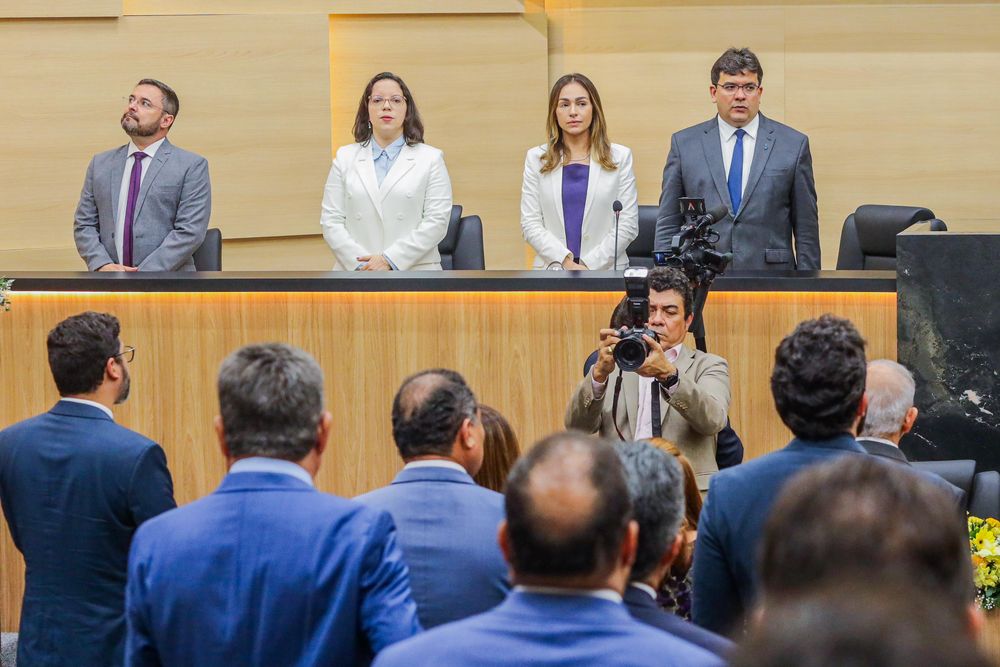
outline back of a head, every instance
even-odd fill
[[[474,481],[480,485],[501,493],[510,470],[520,455],[520,445],[514,430],[504,416],[497,410],[484,404],[478,404],[485,434],[483,464],[474,477]]]
[[[851,322],[845,319],[826,314],[818,318],[800,323],[793,332],[782,340],[776,350],[771,386],[776,408],[782,420],[797,437],[807,440],[823,440],[845,433],[849,433],[854,424],[864,392],[866,375],[865,342]]]
[[[286,344],[269,343],[249,345],[235,351],[224,360],[219,371],[218,390],[220,409],[227,446],[232,457],[260,456],[295,461],[303,459],[317,444],[319,424],[323,413],[323,382],[322,371],[314,359],[304,351]]]
[[[417,373],[404,380],[394,399],[392,409],[392,427],[394,439],[401,456],[404,460],[423,455],[449,456],[456,437],[465,419],[476,419],[477,399],[460,374],[449,369],[432,369]]]
[[[621,465],[613,447],[592,436],[576,432],[564,432],[547,437],[530,449],[515,465],[508,479],[505,501],[511,565],[517,576],[550,581],[557,586],[561,580],[609,574],[615,567],[632,513],[628,490]]]
[[[680,464],[674,456],[648,443],[643,442],[629,443],[621,442],[614,445],[623,467],[633,508],[633,515],[639,527],[638,547],[630,578],[634,581],[641,581],[654,572],[665,550],[678,535],[684,515],[685,503],[684,499],[683,476]]]
[[[801,472],[786,485],[773,508],[764,529],[759,561],[762,596],[765,607],[778,600],[843,580],[893,581],[929,592],[937,597],[937,604],[951,609],[960,616],[975,600],[967,530],[953,500],[942,490],[905,467],[861,455],[851,455]]]
[[[59,393],[63,396],[91,393],[99,387],[104,378],[104,369],[108,359],[120,353],[120,324],[117,318],[110,314],[88,311],[70,317],[57,324],[49,333],[47,339],[48,362]]]
[[[922,590],[917,586],[900,586],[846,581],[839,582],[765,608],[759,622],[732,658],[731,667],[987,667],[990,663],[980,651],[961,618],[950,612],[935,595]]]
[[[867,410],[859,436],[887,438],[900,432],[908,411],[913,405],[915,390],[915,384],[913,376],[908,369],[894,361],[886,359],[880,359],[869,362],[867,370],[866,393],[868,400]]]

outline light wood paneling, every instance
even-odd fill
[[[518,269],[525,267],[519,216],[520,191],[525,151],[544,140],[546,98],[546,37],[535,18],[495,15],[483,17],[459,16],[437,17],[330,17],[330,52],[331,100],[334,149],[353,140],[351,132],[359,98],[371,76],[382,71],[392,71],[404,78],[416,101],[426,128],[425,142],[444,151],[456,203],[463,205],[466,213],[483,217],[487,268]]]
[[[217,409],[214,384],[218,366],[227,353],[246,343],[279,340],[298,345],[313,354],[325,370],[327,402],[334,415],[334,437],[317,481],[322,490],[352,496],[387,483],[400,466],[392,442],[389,416],[392,397],[402,378],[420,369],[444,366],[462,371],[481,400],[508,416],[525,446],[562,427],[565,406],[582,373],[582,366],[620,293],[372,293],[118,294],[14,293],[14,309],[0,315],[0,348],[21,362],[0,364],[0,387],[18,387],[0,402],[0,424],[5,426],[47,409],[58,399],[46,365],[45,336],[54,324],[67,316],[88,309],[113,312],[123,321],[122,340],[138,348],[132,368],[133,395],[117,412],[117,421],[160,442],[166,451],[179,502],[185,503],[213,491],[224,471],[210,424]],[[895,358],[895,296],[891,294],[784,294],[712,293],[706,312],[709,347],[730,361],[734,387],[733,422],[751,458],[784,445],[789,437],[772,407],[767,381],[776,344],[802,319],[830,311],[852,318],[869,341],[869,356]],[[0,539],[0,629],[14,630],[22,593],[23,565],[7,536]]]
[[[494,13],[521,13],[525,11],[523,0],[297,0],[125,0],[125,14],[139,15],[218,14],[288,14],[303,13],[328,15],[333,14],[437,14],[454,13],[471,14]]]
[[[0,98],[0,140],[5,156],[0,165],[0,249],[72,247],[72,219],[90,155],[123,144],[127,138],[118,125],[125,97],[137,80],[148,75],[166,81],[178,91],[182,107],[170,141],[209,159],[213,190],[212,226],[221,227],[226,238],[317,233],[323,183],[329,163],[328,19],[324,16],[206,16],[198,17],[126,17],[116,21],[94,20],[0,21],[0,81],[5,92]]]
[[[35,0],[0,0],[0,19],[13,18],[74,18],[97,17],[117,17],[121,15],[123,10],[123,0],[47,0],[43,2]]]

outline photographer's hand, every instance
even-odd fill
[[[592,372],[593,380],[601,385],[606,382],[608,377],[615,367],[615,362],[613,354],[613,348],[620,340],[619,335],[620,331],[613,329],[602,329],[600,332],[600,339],[598,351],[598,357],[593,367]]]
[[[635,372],[642,377],[656,378],[658,381],[663,382],[676,373],[677,369],[667,358],[666,354],[659,342],[644,333],[643,338],[649,347],[650,351],[643,364]]]

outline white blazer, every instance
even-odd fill
[[[612,158],[618,167],[616,171],[607,170],[591,159],[581,235],[580,259],[589,268],[595,270],[611,270],[614,263],[615,232],[613,202],[618,199],[623,205],[619,220],[618,241],[618,269],[628,267],[626,248],[638,234],[638,202],[630,148],[616,144],[611,144]],[[563,165],[545,174],[541,174],[541,161],[546,148],[542,145],[529,150],[525,159],[521,204],[521,223],[524,239],[536,250],[535,268],[545,268],[553,262],[561,263],[570,252],[567,246],[562,201]]]
[[[437,246],[446,235],[452,207],[452,188],[441,150],[422,144],[403,147],[380,186],[376,176],[371,146],[356,143],[340,147],[333,162],[325,187],[320,224],[325,238],[336,256],[333,270],[354,270],[358,265],[358,256],[385,254],[399,270],[441,270],[440,257]]]

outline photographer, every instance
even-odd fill
[[[730,398],[730,387],[727,362],[718,356],[691,349],[683,344],[693,317],[693,294],[687,278],[680,270],[658,267],[648,272],[648,320],[644,325],[657,334],[658,340],[646,333],[642,337],[648,347],[648,355],[634,372],[622,372],[616,363],[614,349],[621,340],[622,330],[601,329],[598,357],[590,373],[577,388],[567,409],[565,426],[607,437],[633,441],[653,437],[662,437],[676,444],[695,469],[700,490],[707,490],[710,476],[718,470],[715,458],[717,434],[726,424]],[[612,411],[617,402],[617,415]]]

